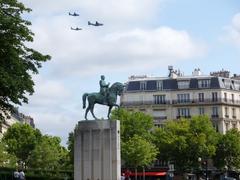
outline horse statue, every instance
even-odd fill
[[[84,110],[86,108],[86,110],[85,113],[85,119],[88,120],[87,117],[88,112],[90,111],[95,120],[99,120],[98,119],[94,114],[94,105],[97,104],[107,105],[109,108],[107,117],[110,119],[111,108],[115,106],[119,108],[119,106],[120,105],[116,104],[117,98],[117,96],[121,96],[123,92],[124,88],[124,86],[122,83],[118,82],[117,82],[113,84],[112,85],[108,90],[108,95],[107,93],[106,97],[100,93],[84,93],[82,97],[83,103],[83,108]],[[86,98],[88,101],[88,105],[87,109],[86,106]]]

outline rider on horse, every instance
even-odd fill
[[[108,103],[106,102],[109,92],[109,90],[108,90],[110,83],[106,84],[105,80],[105,76],[103,75],[101,75],[101,80],[99,81],[100,89],[100,93],[103,97],[104,102]]]

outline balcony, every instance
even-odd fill
[[[176,116],[176,119],[185,118],[191,118],[191,116],[189,115],[185,115],[187,116]]]
[[[133,101],[121,102],[121,106],[133,106],[148,105],[167,105],[171,104],[171,101],[164,101],[156,103],[153,99],[152,101]]]
[[[219,115],[217,114],[215,114],[211,116],[214,120],[214,118],[219,118]]]
[[[167,116],[154,116],[154,120],[166,120],[167,118]]]
[[[238,100],[233,101],[232,99],[228,99],[222,98],[215,99],[209,98],[211,99],[190,99],[180,100],[176,99],[157,102],[153,100],[143,101],[129,101],[121,102],[121,105],[124,106],[132,106],[149,105],[174,105],[178,106],[187,105],[197,105],[214,104],[212,105],[218,104],[222,104],[231,105],[240,106],[240,101]]]

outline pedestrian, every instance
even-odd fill
[[[22,169],[19,173],[19,180],[25,180],[25,174]]]
[[[16,169],[13,174],[14,180],[19,180],[19,174],[18,169]]]

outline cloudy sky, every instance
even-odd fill
[[[35,84],[35,94],[29,97],[29,104],[20,107],[20,111],[34,118],[36,126],[44,133],[61,137],[64,145],[68,136],[78,121],[83,120],[82,97],[83,92],[98,92],[100,75],[104,73],[107,82],[113,83],[117,81],[125,83],[130,75],[168,76],[167,66],[171,65],[183,71],[185,75],[191,74],[194,68],[200,68],[204,74],[214,71],[225,69],[240,75],[240,0],[234,0],[127,0],[49,0],[21,0],[25,5],[33,10],[30,14],[23,16],[32,22],[31,28],[35,35],[34,43],[28,45],[43,53],[51,55],[53,60],[43,64],[38,76],[34,76]],[[95,110],[98,117],[106,118],[107,107],[97,105]],[[98,27],[88,26],[86,21],[99,21],[105,25]],[[77,17],[69,16],[67,12],[76,12],[81,15]],[[71,31],[71,27],[81,27],[83,31]]]

